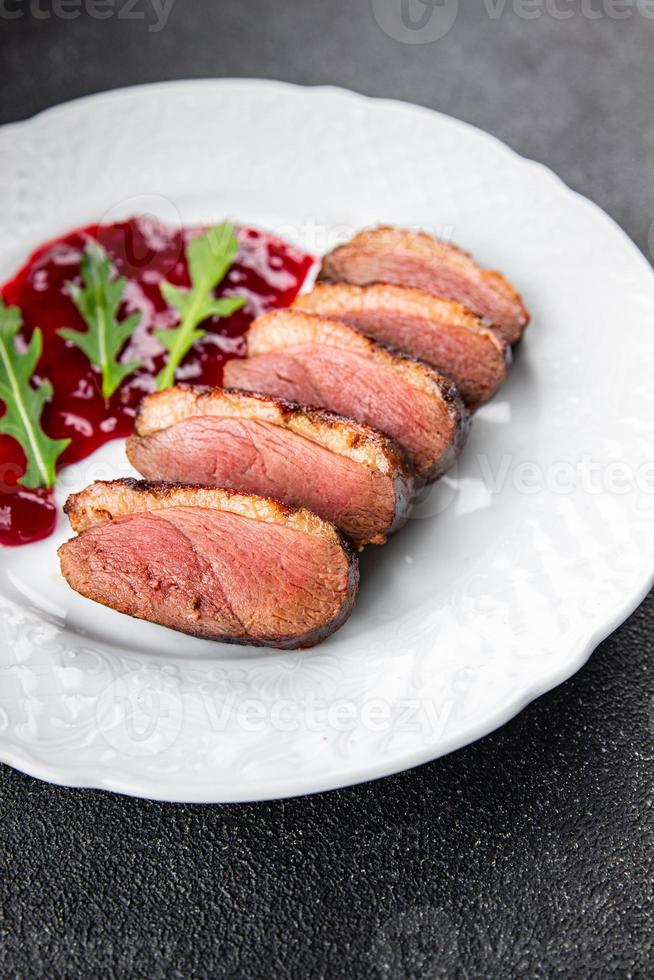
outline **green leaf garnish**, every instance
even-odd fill
[[[131,314],[120,322],[116,321],[116,314],[122,299],[127,279],[122,277],[111,279],[111,260],[99,242],[90,242],[86,247],[81,264],[82,287],[71,282],[67,283],[67,290],[88,327],[85,333],[66,328],[58,330],[58,334],[81,349],[93,366],[100,370],[102,379],[102,395],[106,402],[126,377],[140,366],[139,361],[119,362],[117,356],[127,340],[132,334],[140,321],[140,313]]]
[[[181,321],[177,327],[170,329],[156,329],[154,334],[169,352],[168,360],[157,376],[158,387],[162,389],[173,385],[176,370],[194,343],[205,335],[206,331],[198,329],[198,325],[211,316],[228,316],[243,306],[245,302],[244,297],[225,297],[217,299],[212,292],[222,280],[233,262],[238,250],[238,245],[232,223],[223,222],[191,240],[186,249],[186,255],[191,283],[191,289],[182,289],[164,280],[160,285],[161,292],[165,300],[179,311]]]
[[[4,401],[6,408],[5,414],[0,418],[0,432],[12,437],[21,445],[27,460],[27,470],[19,482],[24,486],[31,489],[42,486],[51,487],[55,479],[55,462],[71,440],[67,439],[53,440],[43,432],[40,420],[44,404],[51,399],[53,391],[51,383],[44,379],[37,388],[32,387],[31,380],[42,350],[42,337],[40,329],[34,329],[30,342],[24,353],[19,353],[16,348],[15,339],[21,325],[21,310],[15,306],[7,307],[0,296],[0,398]]]

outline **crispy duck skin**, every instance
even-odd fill
[[[358,585],[358,559],[335,528],[307,510],[294,510],[278,502],[228,490],[126,480],[95,483],[69,498],[64,508],[77,535],[59,548],[61,570],[71,587],[82,595],[124,613],[192,635],[225,642],[292,649],[313,646],[345,623],[353,607]]]
[[[127,458],[146,479],[220,487],[276,498],[293,507],[306,507],[339,527],[359,549],[367,543],[383,544],[388,535],[407,522],[413,491],[413,476],[404,454],[393,441],[370,427],[325,411],[313,410],[268,395],[230,389],[180,385],[150,395],[142,402],[136,418],[134,433],[127,443]]]
[[[452,464],[465,442],[469,419],[455,386],[429,366],[418,360],[383,347],[349,325],[298,310],[284,309],[265,314],[252,322],[247,335],[248,359],[227,362],[224,378],[227,385],[253,391],[266,391],[275,396],[328,409],[377,429],[396,440],[408,453],[420,481],[436,479]]]
[[[368,286],[326,282],[317,284],[311,292],[298,296],[293,303],[293,307],[341,321],[362,331],[377,341],[422,359],[455,382],[466,405],[472,411],[489,398],[506,378],[510,357],[510,346],[486,321],[476,316],[455,300],[435,296],[421,289],[378,282]]]
[[[529,320],[529,315],[518,292],[498,271],[481,268],[469,254],[426,233],[384,226],[360,232],[344,245],[338,247],[324,257],[318,280],[363,285],[381,282],[420,288],[435,295],[455,299],[476,315],[490,321],[506,341],[512,343],[518,340]]]

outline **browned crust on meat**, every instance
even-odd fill
[[[300,532],[325,539],[339,547],[347,561],[347,585],[345,599],[332,620],[304,634],[271,636],[262,638],[217,634],[212,636],[190,629],[178,629],[183,633],[228,643],[289,649],[303,649],[315,645],[337,630],[349,617],[354,606],[359,583],[358,561],[347,541],[332,525],[306,510],[295,510],[276,501],[222,489],[211,489],[137,480],[127,478],[106,482],[98,481],[79,493],[69,496],[64,508],[74,530],[82,533],[110,521],[145,511],[164,511],[168,508],[195,506],[232,512],[249,519],[284,525]],[[118,601],[109,602],[106,596],[87,588],[81,595],[134,617],[133,612]],[[67,579],[66,566],[75,537],[58,548],[63,574]]]
[[[135,436],[143,437],[192,417],[230,417],[258,419],[286,428],[332,451],[390,476],[399,471],[404,477],[409,477],[409,468],[402,450],[394,441],[371,427],[325,410],[310,408],[266,394],[231,388],[185,385],[178,385],[149,395],[142,401],[135,420]]]
[[[349,256],[363,250],[370,252],[392,250],[411,253],[428,261],[445,262],[466,272],[473,272],[495,291],[514,304],[520,312],[522,329],[529,323],[530,315],[523,302],[521,295],[499,271],[480,267],[469,253],[457,246],[440,240],[424,231],[416,231],[389,226],[380,226],[375,228],[361,230],[349,241],[338,247],[324,257],[318,276],[319,281],[339,281],[342,277],[338,267],[340,262],[347,261]]]
[[[426,478],[431,481],[444,472],[454,461],[465,443],[470,423],[470,417],[464,406],[455,384],[421,360],[377,343],[361,332],[341,322],[299,310],[288,308],[271,311],[254,320],[246,336],[248,355],[253,357],[290,346],[309,344],[325,345],[358,353],[382,367],[394,370],[416,389],[441,401],[454,424],[454,439],[436,468]]]
[[[393,350],[377,343],[360,331],[336,320],[290,308],[275,310],[264,314],[253,321],[246,335],[248,356],[253,357],[278,349],[295,345],[316,344],[347,350],[360,354],[381,366],[398,371],[407,382],[420,391],[440,398],[452,405],[460,404],[460,412],[464,411],[454,384],[423,361],[402,352]]]
[[[292,303],[292,308],[339,320],[341,315],[346,319],[348,313],[390,311],[428,321],[444,324],[459,331],[474,335],[485,342],[487,362],[493,364],[496,376],[495,384],[483,398],[488,398],[505,379],[511,359],[511,349],[509,343],[493,328],[490,322],[474,314],[459,302],[445,297],[439,297],[418,288],[387,283],[375,283],[364,286],[342,282],[318,282],[309,293],[299,295]],[[479,401],[468,403],[469,408],[473,410],[478,407]]]
[[[334,542],[343,543],[343,538],[334,526],[306,509],[293,509],[276,500],[238,492],[234,490],[123,478],[111,481],[96,481],[80,492],[69,496],[63,510],[68,516],[73,529],[79,532],[134,513],[192,506],[227,511],[252,520],[283,525],[297,531],[318,536]]]
[[[285,649],[304,649],[316,645],[337,630],[349,617],[354,606],[359,585],[359,568],[355,553],[337,529],[308,511],[295,510],[275,501],[226,490],[217,490],[127,479],[105,482],[98,481],[79,493],[69,497],[64,508],[70,519],[73,529],[82,533],[116,519],[145,511],[164,511],[168,508],[195,506],[229,511],[250,519],[285,525],[299,532],[326,539],[339,547],[346,560],[347,582],[345,597],[335,616],[328,622],[303,634],[289,634],[255,638],[221,633],[209,636],[206,632],[183,628],[176,630],[189,635],[234,644]],[[117,599],[113,601],[88,587],[81,595],[135,618],[148,619],[135,613]],[[63,575],[68,581],[67,560],[75,561],[74,545],[77,538],[73,538],[61,545],[58,551]]]
[[[393,520],[385,530],[368,539],[349,536],[359,551],[367,544],[383,545],[389,536],[405,524],[411,511],[415,484],[415,475],[406,455],[395,441],[371,427],[326,410],[311,408],[260,392],[245,391],[240,389],[180,384],[148,396],[141,402],[135,421],[135,431],[126,443],[126,455],[137,471],[138,450],[142,442],[155,433],[187,419],[201,417],[224,417],[251,418],[282,426],[335,452],[371,469],[376,469],[391,480],[395,499]]]
[[[472,313],[462,304],[446,297],[437,296],[419,288],[388,283],[374,283],[363,286],[350,283],[323,281],[315,284],[311,291],[297,296],[290,307],[322,315],[332,308],[336,319],[338,312],[350,309],[372,311],[380,309],[410,313],[425,319],[442,320],[453,326],[478,334],[489,335],[495,338],[499,347],[503,349],[507,346],[492,330],[490,322]]]

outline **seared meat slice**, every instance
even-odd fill
[[[417,232],[390,227],[380,227],[363,231],[324,257],[319,278],[326,281],[342,281],[360,285],[383,282],[416,287],[437,295],[457,300],[478,316],[491,321],[508,343],[518,340],[530,318],[519,294],[499,272],[481,268],[468,254],[457,247],[439,240],[423,232]]]
[[[231,386],[269,392],[273,395],[327,408],[376,428],[398,441],[408,452],[418,477],[426,480],[435,478],[450,466],[464,442],[468,427],[468,417],[454,385],[424,363],[376,344],[368,337],[348,325],[297,310],[285,309],[264,314],[252,323],[247,334],[248,360],[231,360],[225,367],[225,382]]]
[[[59,547],[61,570],[70,585],[80,594],[127,614],[200,637],[229,642],[285,648],[311,647],[343,624],[352,610],[358,583],[358,562],[335,528],[307,510],[293,510],[275,501],[230,491],[123,480],[95,483],[67,500],[65,509],[78,536]]]
[[[407,521],[412,496],[412,474],[401,450],[392,440],[369,427],[324,411],[312,410],[265,395],[218,388],[179,386],[151,394],[142,402],[135,423],[135,431],[127,445],[127,455],[134,467],[146,478],[229,488],[278,499],[293,507],[306,507],[341,528],[359,548],[369,542],[384,543],[387,535]]]
[[[361,287],[345,283],[320,283],[311,292],[296,297],[293,307],[339,320],[361,330],[380,342],[420,358],[453,380],[468,408],[473,410],[490,397],[506,377],[511,348],[488,323],[477,317],[456,301],[435,296],[420,289],[383,283]]]

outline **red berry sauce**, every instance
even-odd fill
[[[189,286],[188,273],[184,257],[186,243],[198,229],[174,230],[150,219],[135,218],[125,222],[76,230],[37,249],[12,280],[0,289],[6,304],[21,307],[23,324],[21,335],[27,341],[37,325],[43,332],[43,351],[34,380],[49,378],[55,394],[44,410],[42,420],[44,431],[53,438],[71,438],[71,442],[58,461],[58,467],[81,460],[110,439],[130,435],[137,406],[144,395],[156,388],[154,378],[163,365],[165,352],[151,331],[177,325],[177,314],[161,297],[159,284],[164,278],[176,285]],[[242,227],[237,230],[239,254],[216,294],[246,296],[246,305],[230,317],[210,320],[202,325],[208,334],[193,347],[176,373],[176,381],[220,385],[225,361],[245,354],[244,334],[252,318],[268,310],[289,305],[299,291],[314,261],[313,257],[264,232]],[[111,256],[117,273],[128,279],[119,318],[137,310],[142,314],[140,323],[121,354],[121,360],[139,360],[143,366],[127,377],[106,406],[100,391],[100,373],[92,368],[82,352],[56,334],[60,328],[88,329],[66,292],[66,282],[79,280],[79,265],[88,239],[98,239]],[[18,482],[25,470],[25,459],[20,445],[10,437],[0,434],[0,545],[19,545],[50,535],[57,519],[51,491],[23,489]]]

